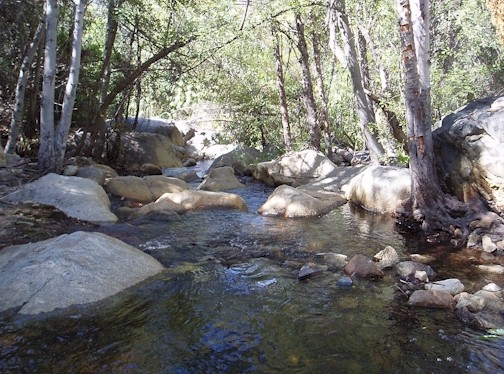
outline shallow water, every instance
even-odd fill
[[[504,339],[485,340],[482,333],[461,325],[451,312],[406,308],[404,300],[394,287],[395,280],[391,272],[381,281],[356,280],[351,289],[337,287],[337,280],[344,274],[334,269],[306,281],[299,281],[297,276],[300,266],[309,261],[321,262],[323,253],[362,254],[373,255],[387,245],[392,245],[405,260],[409,249],[391,220],[342,207],[323,217],[304,219],[267,218],[254,213],[272,191],[261,185],[249,182],[246,190],[235,191],[245,198],[250,208],[248,213],[226,210],[200,211],[181,215],[157,216],[100,229],[151,254],[167,267],[166,272],[105,301],[89,306],[72,308],[63,314],[51,314],[32,319],[3,315],[0,321],[0,372],[55,373],[330,373],[495,373],[504,371]]]

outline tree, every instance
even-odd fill
[[[360,126],[363,133],[366,145],[374,162],[378,162],[384,156],[384,149],[370,129],[370,125],[375,124],[375,115],[364,89],[362,73],[359,65],[355,42],[354,34],[350,26],[350,22],[347,14],[344,0],[329,0],[328,15],[330,39],[330,47],[336,57],[349,71],[351,78],[358,111]],[[338,44],[338,34],[340,34],[342,42],[342,47]]]
[[[20,69],[15,94],[15,105],[12,113],[8,140],[4,151],[11,154],[15,152],[17,141],[22,125],[22,121],[25,99],[25,94],[29,69],[38,48],[39,42],[44,31],[45,19],[45,13],[40,21],[24,58]]]
[[[299,13],[295,16],[297,35],[297,46],[299,53],[299,62],[301,67],[302,77],[302,94],[307,114],[307,122],[310,139],[309,146],[316,150],[320,150],[320,144],[321,136],[320,129],[317,118],[317,111],[313,91],[313,87],[310,69],[309,66],[309,57],[304,28],[304,24]]]
[[[46,0],[46,42],[44,64],[44,79],[42,95],[39,158],[39,170],[44,171],[54,171],[59,172],[62,168],[65,154],[67,138],[71,123],[79,75],[82,43],[83,23],[86,4],[86,0],[74,0],[74,15],[71,58],[69,66],[69,72],[64,95],[61,114],[58,126],[55,129],[54,107],[56,63],[56,39],[58,5],[56,0]]]
[[[428,0],[398,0],[397,4],[400,26],[400,32],[403,46],[402,59],[404,78],[404,93],[406,105],[406,119],[408,134],[408,141],[412,181],[411,188],[411,206],[412,216],[414,220],[421,223],[424,231],[441,230],[449,231],[452,235],[456,226],[464,227],[463,220],[454,219],[450,214],[451,210],[459,209],[459,213],[465,209],[462,204],[443,192],[436,173],[434,162],[434,152],[431,125],[430,82],[429,59],[429,25],[430,17]]]
[[[497,34],[500,39],[502,44],[504,44],[504,3],[500,0],[486,0],[486,5],[490,10],[492,14],[492,22],[496,29]]]
[[[292,143],[291,132],[288,108],[286,92],[285,87],[285,81],[284,77],[283,68],[282,58],[280,46],[280,38],[276,30],[273,30],[274,43],[273,50],[273,54],[275,59],[277,80],[280,104],[280,108],[283,132],[283,140],[287,151],[292,151]]]

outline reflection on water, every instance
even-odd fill
[[[34,320],[5,315],[0,321],[0,372],[59,373],[319,373],[495,373],[504,371],[504,343],[503,339],[483,340],[482,334],[462,326],[451,312],[407,308],[395,290],[392,273],[377,283],[357,279],[352,289],[340,289],[337,284],[342,272],[329,271],[314,279],[299,281],[296,274],[305,261],[317,261],[321,252],[374,254],[387,245],[393,245],[400,254],[406,250],[403,239],[394,230],[393,221],[376,216],[356,214],[345,206],[323,217],[307,219],[284,219],[258,216],[255,211],[266,198],[262,186],[253,185],[240,192],[253,208],[247,213],[224,210],[195,212],[177,216],[154,217],[102,229],[107,233],[137,246],[159,259],[167,268],[166,272],[118,295],[93,305],[73,308],[63,315],[43,316]]]

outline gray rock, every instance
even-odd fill
[[[440,125],[433,133],[435,152],[435,160],[439,173],[450,192],[465,202],[475,202],[483,200],[499,212],[504,212],[504,165],[502,161],[504,157],[504,108],[500,105],[494,105],[502,102],[503,97],[491,97],[475,101],[468,104],[442,119]]]
[[[414,261],[404,261],[397,264],[396,267],[397,273],[400,277],[405,278],[414,277],[417,271],[425,271],[429,279],[433,279],[436,273],[434,271],[429,265],[424,264]]]
[[[243,146],[238,146],[230,151],[215,158],[212,164],[209,169],[209,171],[221,167],[228,166],[232,168],[240,175],[246,175],[251,174],[250,165],[258,163],[264,157],[262,152],[255,148]]]
[[[84,166],[86,167],[79,167],[75,175],[78,177],[90,179],[102,186],[105,184],[107,173],[105,170],[88,166]]]
[[[51,311],[57,308],[65,308],[75,304],[84,304],[104,299],[140,282],[162,271],[163,267],[158,261],[141,251],[118,240],[99,233],[75,232],[40,242],[4,248],[0,253],[0,295],[0,310],[19,308],[18,312],[24,314],[34,314]]]
[[[198,187],[198,189],[209,191],[225,191],[225,190],[242,188],[246,187],[235,176],[233,168],[228,166],[212,169],[204,180]]]
[[[392,247],[390,246],[386,246],[385,248],[374,256],[374,258],[377,262],[378,267],[381,269],[389,268],[395,266],[398,262],[399,264],[399,257],[396,250]]]
[[[320,265],[312,262],[310,262],[304,265],[303,265],[298,274],[298,280],[302,280],[319,275],[328,270],[328,267],[324,265]]]
[[[434,308],[453,309],[456,303],[454,298],[450,293],[442,291],[428,290],[415,290],[408,300],[408,305],[411,306],[419,307]]]
[[[499,286],[492,282],[484,286],[483,289],[485,291],[494,292],[498,292],[502,290]]]
[[[295,187],[310,183],[328,176],[338,167],[322,153],[312,150],[305,150],[303,151],[290,153],[277,160],[262,162],[254,166],[252,172],[254,178],[270,186],[277,186],[285,184]]]
[[[337,207],[346,203],[346,199],[339,195],[334,193],[328,193],[312,191],[305,191],[285,185],[276,188],[265,203],[258,209],[258,213],[268,216],[282,216],[291,218],[298,217],[319,216],[329,212]]]
[[[351,179],[349,183],[343,187],[345,196],[348,200],[369,210],[378,213],[395,213],[403,210],[403,203],[409,198],[411,189],[411,177],[409,169],[389,166],[371,166],[363,169],[361,173]]]
[[[435,282],[429,283],[425,285],[425,289],[430,290],[442,291],[450,293],[452,295],[456,295],[464,291],[464,286],[460,280],[455,278],[449,278],[451,279],[440,280]]]
[[[338,286],[345,288],[349,288],[352,287],[353,283],[353,281],[350,277],[346,276],[344,276],[338,280]]]
[[[110,200],[102,187],[92,180],[84,178],[67,176],[63,176],[51,173],[31,183],[25,185],[8,197],[10,201],[21,202],[35,202],[54,206],[64,212],[67,216],[94,223],[104,224],[117,222],[117,218],[110,210]]]

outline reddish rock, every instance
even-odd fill
[[[365,278],[380,278],[384,276],[383,271],[379,269],[379,268],[372,258],[364,255],[354,255],[348,263],[344,268],[344,272],[349,275],[354,276]]]
[[[432,308],[453,309],[455,306],[456,302],[454,298],[450,293],[442,291],[428,290],[416,290],[410,297],[408,301],[408,305],[411,306]]]

